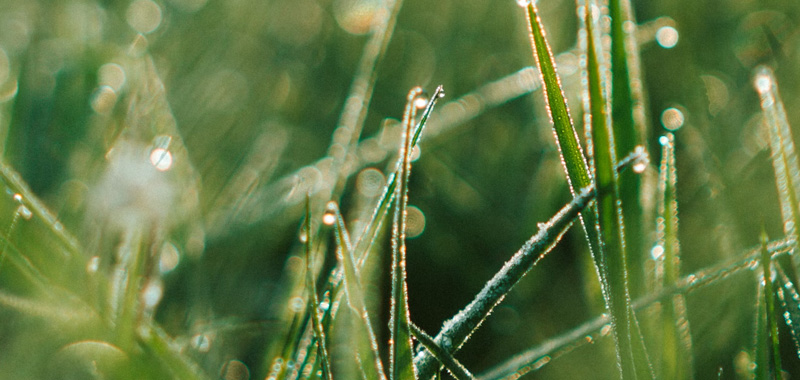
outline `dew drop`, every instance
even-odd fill
[[[144,305],[146,309],[153,309],[160,301],[163,295],[163,288],[159,281],[150,281],[143,291],[142,297]]]
[[[162,274],[167,273],[173,270],[178,264],[180,260],[180,256],[178,250],[173,243],[168,242],[163,245],[160,253],[159,260],[159,269]]]
[[[166,171],[170,169],[173,163],[172,154],[167,150],[163,148],[156,148],[151,151],[149,159],[151,164],[159,171]]]
[[[769,74],[765,73],[759,73],[755,78],[754,84],[757,91],[762,95],[766,94],[771,90],[772,86],[772,80]]]
[[[96,273],[99,268],[100,259],[99,256],[93,256],[88,260],[86,268],[87,273],[91,274]]]
[[[610,333],[612,328],[610,324],[607,324],[603,326],[600,332],[600,333],[602,336],[606,336]]]
[[[647,161],[637,160],[634,164],[632,168],[633,172],[641,174],[646,170],[647,166]]]
[[[33,214],[30,209],[29,209],[24,205],[20,205],[17,209],[16,213],[22,217],[22,218],[26,220],[30,220],[33,216]]]
[[[299,234],[299,240],[300,242],[305,243],[308,241],[308,237],[306,233],[304,231]]]
[[[655,37],[658,44],[665,49],[669,49],[674,47],[677,45],[679,38],[679,33],[674,27],[670,26],[663,26],[657,30]]]
[[[526,7],[532,3],[536,3],[534,1],[530,0],[516,0],[517,4],[521,7],[525,8]]]
[[[304,310],[305,308],[305,302],[302,297],[298,296],[291,298],[291,300],[289,306],[291,311],[298,313]]]
[[[327,301],[322,301],[321,303],[320,301],[319,308],[321,310],[326,311],[329,309],[330,305],[331,304]]]
[[[22,196],[21,194],[17,193],[16,192],[13,196],[13,199],[18,202],[22,202],[23,197]]]
[[[336,218],[335,214],[331,213],[325,213],[322,218],[323,223],[326,225],[332,225],[336,222]]]
[[[208,352],[210,349],[211,342],[208,336],[204,334],[195,334],[191,340],[191,344],[193,348],[200,352]]]
[[[662,258],[664,253],[664,247],[660,245],[655,245],[652,249],[651,251],[651,255],[654,260],[658,260]]]
[[[428,101],[429,100],[424,97],[417,97],[414,101],[414,107],[416,107],[418,109],[424,109],[427,105]]]
[[[663,125],[667,130],[671,131],[675,131],[682,127],[685,121],[684,114],[677,108],[672,107],[664,110],[661,116],[661,121]]]
[[[666,136],[663,136],[659,137],[659,143],[663,146],[667,145],[669,142],[669,138]]]

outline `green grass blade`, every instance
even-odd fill
[[[676,191],[677,175],[675,166],[674,137],[670,132],[659,139],[662,146],[662,159],[659,170],[658,197],[657,206],[658,214],[656,226],[657,243],[653,250],[653,255],[656,262],[656,281],[660,287],[668,288],[674,285],[679,278],[680,269],[680,250],[678,236],[678,215]],[[682,295],[678,294],[662,304],[661,313],[662,335],[660,368],[659,375],[664,378],[680,379],[692,377],[694,364],[693,363],[692,347],[685,307],[685,301]]]
[[[763,291],[765,316],[770,339],[771,341],[771,354],[773,361],[771,362],[774,373],[779,374],[782,369],[779,346],[778,326],[779,312],[775,306],[775,293],[773,289],[771,256],[767,248],[768,238],[763,230],[760,238],[762,247],[760,260],[763,273],[763,282],[762,287]],[[768,363],[757,363],[759,367]]]
[[[593,152],[592,157],[595,185],[597,189],[597,208],[600,243],[599,247],[606,278],[605,292],[607,307],[610,313],[616,346],[618,363],[623,379],[649,378],[653,377],[651,368],[631,305],[631,301],[628,283],[628,272],[623,231],[623,218],[619,200],[618,180],[616,170],[616,156],[613,133],[609,121],[606,117],[608,113],[607,99],[603,84],[603,69],[598,58],[597,49],[599,39],[591,12],[587,11],[585,19],[587,34],[587,69],[591,116],[591,133]],[[591,10],[593,6],[587,4],[587,10]]]
[[[594,198],[594,188],[590,186],[582,190],[575,199],[565,206],[546,223],[542,224],[540,230],[524,244],[484,286],[483,288],[469,304],[446,322],[434,340],[442,349],[451,354],[459,349],[463,344],[520,279],[559,242],[561,238],[580,214]],[[439,369],[429,351],[423,350],[416,356],[414,361],[417,367],[419,379],[428,379]]]
[[[638,72],[638,51],[633,28],[625,28],[626,23],[633,25],[632,7],[629,0],[609,0],[608,7],[610,18],[610,36],[611,46],[610,59],[611,81],[611,116],[618,160],[624,154],[645,143],[642,127],[637,127],[634,116],[636,107],[641,107],[641,94],[635,94],[631,85],[632,79],[642,82]],[[629,253],[627,257],[629,281],[632,298],[642,294],[641,290],[645,289],[644,272],[644,261],[646,253],[644,236],[646,232],[640,193],[642,186],[642,177],[632,172],[626,172],[619,175],[619,197],[624,206],[623,215],[626,221],[626,233],[625,237]]]
[[[310,205],[310,197],[307,196],[306,202],[305,219],[303,225],[303,231],[306,238],[304,242],[306,267],[306,285],[309,291],[308,308],[308,312],[311,316],[312,327],[317,341],[319,359],[322,366],[322,371],[326,380],[332,380],[332,373],[330,367],[330,358],[328,352],[325,334],[320,319],[320,311],[315,279],[313,275],[312,254],[311,216]]]
[[[362,365],[362,370],[369,379],[386,379],[378,351],[377,341],[370,320],[354,259],[350,239],[336,203],[332,201],[328,203],[326,213],[333,214],[337,245],[337,256],[344,273],[344,285],[348,304],[355,314],[356,334],[355,341],[358,348],[358,358]]]
[[[778,282],[776,291],[784,311],[783,315],[787,326],[795,344],[795,352],[800,358],[800,295],[794,285],[785,273],[780,266],[776,266],[777,270],[777,275],[774,281]]]
[[[402,161],[399,173],[399,180],[396,193],[396,199],[392,235],[392,285],[391,308],[389,327],[390,331],[390,350],[391,380],[414,380],[416,376],[414,367],[407,295],[406,274],[406,234],[408,191],[408,185],[411,168],[411,150],[413,143],[413,124],[416,114],[415,100],[422,92],[421,88],[415,87],[408,93],[406,106],[403,121],[403,135],[402,144],[398,154]]]
[[[579,189],[589,186],[591,181],[586,160],[566,102],[550,47],[545,37],[545,31],[539,18],[538,11],[534,2],[529,2],[526,8],[526,14],[529,28],[531,43],[533,48],[537,66],[539,69],[548,112],[553,124],[555,135],[572,193],[575,195]]]
[[[439,362],[449,371],[452,376],[458,380],[467,380],[474,379],[474,376],[457,360],[450,354],[440,347],[435,341],[435,340],[417,326],[412,323],[410,325],[411,331],[414,336]]]

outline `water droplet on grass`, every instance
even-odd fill
[[[670,26],[663,26],[657,30],[655,37],[658,44],[662,47],[668,49],[675,47],[677,45],[679,38],[679,33],[674,27]]]
[[[771,90],[772,86],[772,80],[769,74],[764,72],[762,72],[755,76],[754,85],[759,94],[763,95],[767,93]]]
[[[173,161],[172,154],[167,150],[163,148],[156,148],[151,151],[149,159],[151,164],[158,170],[163,172],[168,170],[172,167]]]
[[[664,247],[660,245],[657,245],[653,247],[651,251],[651,255],[654,260],[658,260],[662,258],[664,253]]]
[[[86,268],[87,273],[92,274],[92,273],[96,273],[99,268],[100,257],[96,256],[92,256],[88,261]]]
[[[22,218],[26,220],[30,220],[33,216],[33,214],[30,209],[29,209],[24,205],[20,205],[17,210],[17,214],[21,216]]]
[[[204,334],[195,334],[191,340],[191,344],[193,348],[200,352],[208,352],[210,348],[211,342],[208,336]]]

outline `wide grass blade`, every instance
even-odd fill
[[[378,350],[377,341],[370,320],[352,250],[351,242],[336,202],[330,201],[325,209],[327,214],[333,215],[337,246],[337,256],[344,273],[344,285],[348,304],[355,314],[355,336],[354,340],[358,349],[358,358],[361,364],[362,371],[367,379],[386,379]]]
[[[680,249],[678,237],[678,209],[676,192],[677,176],[675,165],[674,136],[668,133],[659,140],[662,145],[662,158],[659,171],[658,196],[657,206],[658,214],[656,225],[657,242],[652,251],[653,258],[656,262],[656,280],[658,288],[669,288],[679,280],[680,266]],[[678,294],[663,303],[661,310],[662,338],[659,374],[662,378],[681,379],[693,377],[693,364],[692,345],[685,308],[685,301],[683,295]]]
[[[615,339],[618,363],[623,379],[652,378],[652,372],[635,315],[631,307],[628,277],[622,210],[620,206],[614,138],[610,123],[606,116],[609,110],[604,83],[604,70],[598,58],[597,50],[599,38],[591,10],[593,5],[587,4],[586,13],[584,18],[587,32],[587,60],[588,92],[591,116],[590,133],[593,151],[591,156],[595,185],[597,192],[597,217],[600,242],[599,247],[603,265],[600,269],[606,278],[604,295],[611,318]]]
[[[451,354],[458,350],[463,344],[520,279],[559,242],[561,238],[580,214],[594,198],[594,188],[590,186],[582,190],[575,199],[565,206],[546,223],[541,224],[540,230],[524,244],[484,286],[483,288],[467,306],[446,322],[434,340],[442,349]],[[417,367],[418,374],[420,379],[428,379],[437,371],[438,367],[434,358],[426,349],[417,354],[414,361]]]
[[[633,150],[636,146],[645,144],[645,138],[642,126],[638,125],[634,116],[637,108],[642,108],[642,94],[634,91],[633,80],[642,82],[638,68],[638,46],[633,28],[626,28],[626,24],[634,25],[632,8],[629,0],[609,0],[608,5],[610,24],[611,116],[614,138],[617,150],[617,159],[622,159],[621,155]],[[623,213],[626,223],[625,241],[628,246],[628,253],[627,257],[629,282],[632,297],[643,294],[639,289],[645,289],[644,272],[645,247],[646,225],[643,219],[643,208],[640,199],[643,177],[631,172],[626,172],[619,175],[619,197],[624,206]]]
[[[406,237],[408,188],[411,166],[411,149],[413,142],[413,124],[416,114],[415,100],[423,93],[421,88],[415,87],[408,93],[406,106],[402,126],[404,131],[399,156],[402,161],[398,176],[399,180],[396,192],[396,199],[392,233],[392,288],[390,322],[390,355],[391,371],[390,380],[414,380],[416,377],[414,368],[407,295],[406,274]]]

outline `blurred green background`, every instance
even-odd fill
[[[231,357],[246,363],[253,374],[261,373],[266,348],[279,332],[288,279],[297,271],[298,233],[304,191],[317,192],[332,180],[325,170],[337,148],[329,148],[352,87],[374,18],[387,12],[381,0],[64,0],[60,1],[0,0],[0,136],[4,140],[3,156],[86,249],[84,260],[104,255],[115,239],[104,221],[122,218],[129,211],[102,204],[121,180],[108,174],[106,153],[121,138],[147,145],[159,136],[172,136],[176,174],[166,186],[179,194],[171,204],[144,196],[133,203],[144,208],[168,208],[172,218],[165,229],[182,260],[163,274],[163,298],[153,313],[169,334],[187,340],[205,333],[211,344],[191,355],[212,375]],[[371,205],[399,141],[386,131],[401,117],[407,91],[418,84],[430,92],[441,83],[447,95],[432,118],[411,176],[410,204],[417,208],[418,235],[409,241],[408,278],[411,319],[431,334],[468,302],[511,255],[570,197],[540,90],[531,93],[534,71],[524,69],[534,64],[523,13],[514,1],[456,0],[404,0],[384,58],[377,64],[374,90],[363,125],[362,145],[346,158],[341,205],[351,227]],[[773,239],[783,234],[768,144],[760,123],[760,105],[751,80],[753,67],[764,62],[774,67],[790,121],[800,125],[800,3],[793,1],[634,1],[646,104],[643,115],[652,163],[660,158],[659,138],[668,126],[676,133],[682,274],[687,274],[737,256],[756,244],[762,222]],[[596,282],[583,232],[576,227],[514,290],[456,357],[478,373],[522,350],[570,329],[603,312],[593,289]],[[725,378],[733,377],[735,356],[752,346],[756,287],[753,274],[731,278],[689,296],[688,304],[698,378],[708,378],[724,367]],[[554,0],[539,4],[575,119],[580,122],[578,26],[574,2]],[[617,370],[608,338],[550,363],[539,372],[541,378],[594,378],[612,376]],[[388,281],[380,273],[368,288],[376,304],[376,325],[385,328]],[[163,83],[167,98],[136,91],[137,85],[154,79]],[[791,341],[783,338],[786,368],[800,371]],[[136,168],[122,168],[119,175],[137,184]],[[11,223],[13,217],[0,215],[0,228]],[[382,240],[383,258],[389,253],[389,241]],[[635,254],[649,258],[649,247]],[[389,273],[384,258],[379,272]],[[644,177],[655,179],[655,166]],[[656,225],[651,215],[645,230]]]

